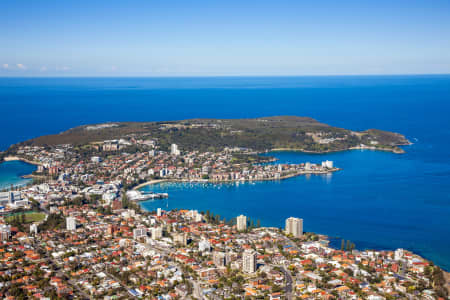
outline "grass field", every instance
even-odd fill
[[[45,214],[43,213],[36,212],[33,212],[29,213],[25,213],[25,222],[28,223],[36,222],[41,221],[45,218]],[[8,223],[13,220],[14,216],[10,216],[5,218],[6,222],[8,222]],[[16,214],[20,217],[21,214]]]

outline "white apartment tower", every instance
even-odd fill
[[[72,231],[76,230],[76,219],[73,217],[67,217],[66,220],[66,229],[70,231]]]
[[[298,237],[302,237],[303,233],[303,219],[291,217],[287,219],[286,218],[286,223],[285,230],[287,234],[291,234],[295,237],[300,238]]]
[[[255,251],[251,249],[248,249],[244,251],[242,258],[242,269],[244,273],[252,273],[256,272],[257,266],[257,254]]]
[[[171,155],[175,155],[176,156],[180,155],[180,150],[178,149],[178,145],[174,144],[172,144],[171,147]]]
[[[247,217],[243,215],[241,215],[237,217],[237,230],[240,231],[245,231],[247,228]]]

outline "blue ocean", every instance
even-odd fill
[[[150,121],[195,118],[246,118],[279,115],[309,116],[331,125],[356,130],[375,128],[403,133],[414,145],[404,147],[406,154],[368,151],[351,151],[320,155],[287,152],[271,153],[283,162],[318,162],[328,159],[343,170],[328,176],[304,176],[281,181],[238,184],[160,184],[145,189],[169,192],[169,199],[142,203],[149,210],[157,208],[193,208],[205,211],[209,210],[228,219],[242,213],[266,226],[283,226],[285,217],[294,216],[304,218],[304,229],[350,240],[359,248],[393,249],[403,247],[425,256],[450,271],[450,151],[450,75],[430,76],[353,76],[331,77],[253,77],[177,78],[52,78],[39,79],[9,78],[0,79],[0,105],[2,113],[0,120],[0,149],[5,149],[11,144],[40,135],[57,133],[78,125],[111,121]],[[0,184],[7,185],[12,173],[17,172],[6,165],[0,165]]]

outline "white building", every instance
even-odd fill
[[[322,167],[325,168],[332,169],[333,167],[333,161],[325,160],[327,161],[323,161],[322,163]]]
[[[394,260],[398,261],[403,259],[404,255],[404,250],[400,248],[398,249],[394,252]]]
[[[311,163],[310,162],[306,162],[305,165],[305,170],[311,170]]]
[[[257,254],[254,250],[250,249],[248,249],[244,251],[242,258],[242,269],[244,273],[252,273],[256,272],[257,268]]]
[[[67,217],[66,220],[66,229],[70,231],[72,231],[76,230],[76,219],[73,217]]]
[[[147,230],[144,226],[140,226],[134,229],[133,230],[133,235],[134,239],[138,239],[142,237],[145,237],[147,234]]]
[[[11,226],[9,225],[4,224],[0,224],[0,241],[4,241],[9,239],[11,235]]]
[[[193,220],[195,222],[199,222],[203,221],[203,217],[202,214],[199,213],[198,210],[190,210],[187,214],[187,216]]]
[[[237,217],[237,230],[240,231],[245,231],[247,228],[247,217],[243,215],[241,215]]]
[[[38,227],[36,223],[34,223],[30,225],[30,234],[37,234],[38,232]]]
[[[302,237],[303,233],[303,219],[291,217],[287,219],[286,220],[285,230],[287,234],[291,234],[295,237]]]
[[[171,155],[175,155],[176,156],[180,155],[180,150],[178,149],[178,145],[174,144],[172,144],[171,147]]]
[[[211,247],[210,242],[203,238],[202,239],[199,243],[199,251],[202,252],[206,251],[210,251]]]
[[[95,163],[99,163],[103,160],[101,158],[97,156],[93,156],[92,158],[91,156],[91,162]]]
[[[152,239],[161,239],[162,237],[162,228],[160,227],[155,227],[157,228],[152,228],[151,232],[152,234]]]
[[[23,200],[22,196],[20,191],[10,191],[6,192],[0,192],[0,205],[4,206],[8,205],[6,204],[13,205],[16,201],[20,201]]]
[[[157,208],[157,216],[160,217],[162,216],[162,212],[161,208]]]

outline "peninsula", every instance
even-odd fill
[[[106,140],[133,139],[156,140],[162,149],[168,149],[171,144],[176,144],[186,151],[215,152],[220,151],[226,147],[234,147],[250,149],[256,152],[262,152],[280,149],[301,151],[311,153],[322,153],[355,149],[368,149],[390,151],[397,153],[405,152],[398,146],[411,144],[402,134],[374,129],[370,129],[363,131],[356,131],[330,126],[307,117],[287,116],[275,116],[250,119],[194,119],[178,121],[150,122],[136,122],[110,123],[80,126],[58,134],[38,137],[12,146],[4,156],[14,154],[18,146],[52,146],[64,144],[69,144],[86,149],[86,145],[93,145],[101,143]]]
[[[292,217],[286,219],[285,231],[265,227],[243,215],[227,220],[208,211],[187,210],[143,211],[138,201],[171,197],[166,193],[143,192],[138,189],[144,185],[165,181],[198,182],[229,182],[277,180],[308,174],[326,174],[340,170],[329,160],[318,163],[281,164],[263,152],[278,149],[294,150],[317,153],[365,148],[401,153],[398,146],[409,143],[403,135],[376,130],[358,132],[331,127],[308,118],[290,117],[274,117],[248,120],[199,120],[146,123],[112,123],[77,127],[61,134],[41,137],[12,146],[3,155],[6,160],[22,160],[38,165],[30,186],[0,193],[0,231],[3,242],[0,246],[4,259],[2,282],[6,282],[0,293],[9,297],[24,298],[28,297],[78,299],[107,298],[114,294],[121,299],[134,298],[197,299],[211,298],[220,299],[254,298],[269,299],[352,299],[356,297],[367,299],[423,298],[434,299],[447,296],[445,272],[422,257],[403,249],[393,251],[357,250],[352,242],[342,240],[340,250],[329,246],[329,240],[326,236],[303,232],[303,219]]]

